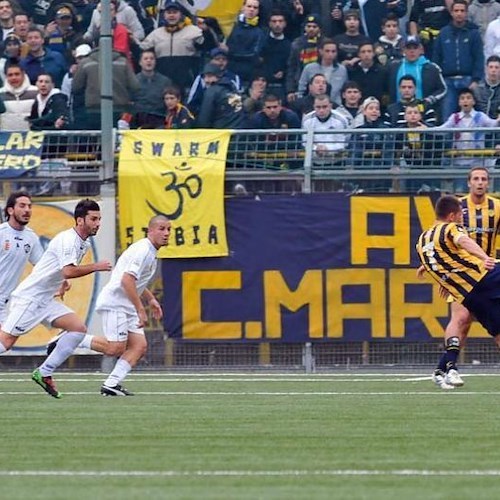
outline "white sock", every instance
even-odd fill
[[[114,368],[103,384],[109,387],[114,387],[120,383],[127,375],[131,371],[132,367],[127,361],[120,358],[117,362]]]
[[[94,337],[93,335],[86,334],[81,342],[78,347],[86,348],[88,349],[92,349],[91,344]]]
[[[39,368],[40,372],[44,377],[52,375],[56,368],[57,368],[69,358],[73,352],[75,348],[79,345],[85,335],[80,332],[68,332],[63,336],[61,337],[52,353],[48,356],[44,362]]]

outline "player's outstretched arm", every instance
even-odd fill
[[[102,271],[110,271],[112,268],[111,262],[104,260],[98,262],[89,264],[81,265],[68,265],[64,267],[62,271],[64,279],[71,279],[80,277],[85,276],[92,273]]]
[[[469,236],[463,235],[458,239],[457,244],[462,248],[471,254],[483,260],[486,269],[490,270],[494,268],[496,262],[494,258],[488,256],[480,246],[473,240]]]

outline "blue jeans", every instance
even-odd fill
[[[445,77],[445,82],[447,86],[447,91],[442,101],[442,122],[446,121],[449,116],[454,112],[458,111],[458,91],[464,88],[468,88],[472,82],[472,78],[469,76],[464,76],[462,77]]]

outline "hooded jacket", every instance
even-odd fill
[[[24,131],[29,130],[29,123],[26,119],[30,115],[32,106],[38,93],[37,86],[31,85],[27,74],[21,86],[14,88],[7,82],[0,89],[0,96],[4,103],[6,109],[5,113],[0,115],[0,129],[11,131]]]

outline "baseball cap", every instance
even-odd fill
[[[180,5],[177,2],[173,1],[167,1],[164,5],[163,9],[166,10],[171,9],[175,9],[180,11],[181,9]]]
[[[65,6],[61,6],[56,12],[56,17],[58,18],[69,17],[67,16],[72,17],[72,12],[70,8]]]
[[[75,58],[87,56],[91,51],[92,50],[90,46],[87,44],[82,44],[78,46],[77,46],[75,50]]]
[[[305,24],[313,23],[318,25],[319,27],[320,23],[320,19],[319,15],[315,14],[311,14],[307,16],[305,20]]]
[[[211,74],[212,74],[216,76],[222,76],[223,72],[220,67],[214,64],[210,63],[209,63],[204,66],[202,75]]]
[[[376,98],[372,96],[371,96],[367,98],[362,102],[362,109],[365,110],[367,106],[373,103],[376,103],[380,105],[380,101]]]
[[[410,45],[417,46],[421,45],[421,40],[418,36],[414,35],[411,35],[406,38],[404,45],[405,47]]]
[[[20,38],[15,34],[13,33],[9,33],[4,40],[4,45],[11,44],[16,44],[21,45],[22,42]]]
[[[218,47],[216,47],[209,52],[210,58],[213,58],[222,55],[226,57],[228,57],[228,56],[227,52],[222,49]]]

